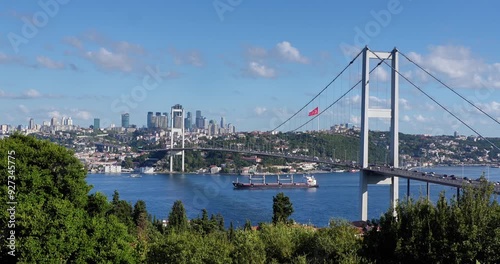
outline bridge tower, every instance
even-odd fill
[[[399,109],[398,105],[399,99],[399,82],[398,69],[398,52],[395,47],[391,52],[372,52],[366,46],[363,51],[362,86],[361,114],[360,155],[360,164],[362,169],[360,172],[360,188],[359,192],[361,220],[366,221],[368,217],[368,184],[390,184],[391,207],[395,208],[399,195],[398,177],[389,177],[381,175],[374,175],[364,170],[369,167],[369,163],[368,159],[369,155],[369,118],[390,118],[391,122],[390,133],[390,154],[389,165],[397,168],[399,164]],[[370,92],[369,86],[370,74],[370,59],[376,59],[379,64],[380,59],[391,60],[391,109],[386,109],[370,108],[369,100]]]
[[[185,145],[185,138],[184,115],[184,111],[181,105],[177,104],[171,108],[171,123],[170,121],[171,126],[170,133],[171,133],[170,138],[170,149],[174,148],[174,138],[181,137],[181,148],[184,149]],[[173,172],[173,164],[174,156],[181,155],[182,159],[181,163],[182,168],[181,171],[184,172],[185,168],[185,150],[174,152],[170,151],[170,172]]]

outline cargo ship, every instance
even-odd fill
[[[249,183],[243,183],[238,181],[238,178],[236,182],[233,182],[234,189],[257,189],[280,188],[318,188],[319,186],[314,176],[308,175],[303,176],[305,182],[294,182],[293,175],[286,178],[282,178],[278,175],[277,182],[266,182],[265,175],[261,177],[256,178],[252,176],[249,176]]]

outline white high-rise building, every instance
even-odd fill
[[[67,125],[70,126],[74,125],[73,124],[73,119],[72,121],[71,117],[68,117],[67,121]]]

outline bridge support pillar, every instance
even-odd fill
[[[185,168],[185,150],[184,152],[185,144],[185,138],[184,111],[181,105],[177,104],[171,108],[170,137],[170,148],[173,149],[174,147],[174,138],[180,137],[181,141],[181,145],[182,151],[173,153],[170,153],[170,172],[173,173],[173,166],[174,156],[180,155],[182,156],[181,163],[181,172],[184,172]]]
[[[427,199],[430,200],[430,183],[428,182],[426,182],[426,191]]]
[[[366,46],[363,51],[362,83],[361,98],[361,120],[360,143],[360,165],[362,169],[368,169],[369,165],[369,118],[383,118],[390,119],[390,157],[389,164],[384,164],[384,166],[390,165],[394,168],[399,168],[399,77],[397,72],[398,68],[398,52],[395,47],[391,52],[372,52]],[[378,59],[381,64],[380,60],[391,60],[391,107],[386,109],[382,109],[375,107],[370,107],[370,59]],[[368,184],[390,184],[390,194],[391,204],[395,215],[395,210],[399,196],[399,177],[393,177],[385,175],[373,173],[369,171],[363,171],[360,174],[360,184],[359,195],[361,220],[366,221],[368,217]]]
[[[396,216],[396,210],[397,202],[399,198],[399,177],[393,176],[392,178],[391,176],[390,194],[391,204],[393,211],[394,216]]]
[[[363,221],[367,221],[368,219],[368,184],[367,173],[363,170],[361,170],[360,173],[360,185],[359,183],[360,202],[361,220]]]
[[[410,196],[410,179],[407,179],[407,198],[411,197]]]

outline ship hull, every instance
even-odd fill
[[[282,184],[275,183],[252,183],[254,184],[246,183],[241,183],[235,182],[233,183],[234,189],[267,189],[288,188],[317,188],[320,186],[318,185],[309,185],[305,183],[280,183]]]

